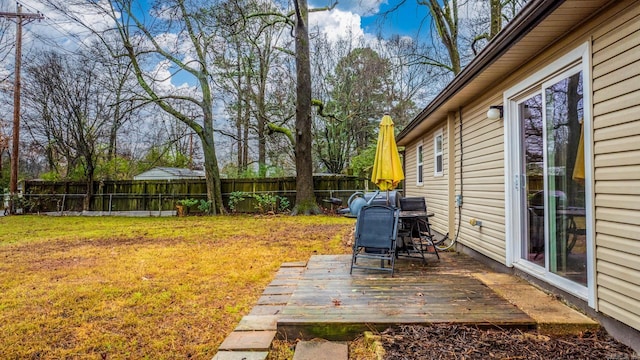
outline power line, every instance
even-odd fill
[[[42,19],[45,24],[49,27],[54,28],[60,34],[60,38],[65,39],[74,43],[79,47],[84,47],[90,49],[90,48],[79,34],[68,30],[59,25],[58,21],[50,17],[43,17]],[[36,32],[31,31],[30,34],[37,39],[46,44],[53,47],[57,48],[57,50],[62,50],[70,54],[74,53],[73,51],[65,48],[61,48],[57,40],[50,37],[45,36]],[[40,13],[40,11],[34,8],[27,5],[21,4],[26,8],[34,12]],[[72,24],[77,22],[71,21]],[[59,8],[55,10],[61,11]]]

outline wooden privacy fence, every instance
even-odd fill
[[[114,180],[112,181],[93,181],[93,194],[90,199],[88,211],[105,213],[135,211],[156,212],[175,211],[178,201],[188,199],[207,200],[205,180]],[[83,203],[87,193],[87,182],[54,181],[25,181],[23,185],[24,208],[22,212],[83,212]],[[270,194],[287,198],[291,204],[295,204],[295,177],[280,178],[248,179],[222,179],[221,184],[224,206],[228,208],[229,199],[232,193],[241,192],[248,195],[257,194]],[[320,205],[324,204],[322,200],[332,197],[342,199],[345,207],[349,198],[354,192],[376,187],[368,180],[352,176],[332,175],[330,176],[314,176],[314,187],[316,199]],[[237,204],[236,210],[240,212],[255,212],[254,203],[249,199]]]

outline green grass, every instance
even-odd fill
[[[313,254],[349,253],[350,249],[344,243],[353,226],[353,220],[336,217],[247,216],[233,216],[169,218],[61,217],[16,216],[0,217],[0,359],[42,358],[49,359],[71,358],[88,359],[116,358],[157,359],[187,358],[210,359],[222,341],[235,327],[242,316],[248,313],[282,262],[307,260]]]

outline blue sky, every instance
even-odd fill
[[[362,16],[362,27],[366,33],[376,33],[380,31],[386,37],[397,34],[407,36],[415,36],[417,31],[428,14],[425,6],[417,5],[416,0],[409,0],[396,9],[394,9],[397,4],[381,4],[379,13],[369,16]],[[380,15],[391,10],[394,11],[384,17]]]
[[[339,0],[337,6],[330,12],[311,13],[310,18],[311,26],[317,26],[331,37],[336,37],[340,34],[346,34],[349,27],[357,35],[362,35],[366,37],[374,37],[380,33],[385,39],[395,34],[414,37],[428,14],[426,7],[418,5],[416,0],[405,0],[403,4],[399,5],[399,1],[382,2],[378,0]],[[319,8],[328,6],[333,0],[311,0],[309,4],[311,8]]]
[[[415,36],[419,28],[428,14],[426,7],[418,5],[416,0],[405,0],[402,5],[398,6],[399,1],[387,0],[338,0],[337,6],[331,12],[315,13],[310,14],[311,26],[316,25],[323,31],[335,37],[348,33],[349,28],[354,34],[369,37],[374,37],[380,33],[386,38],[396,34],[407,36]],[[81,38],[86,34],[86,30],[70,22],[62,16],[49,9],[38,0],[19,0],[25,7],[24,12],[42,11],[48,19],[40,23],[33,24],[25,31],[26,41],[30,40],[30,32],[39,33],[51,41],[59,43],[71,33],[80,34]],[[309,0],[309,7],[325,7],[337,0]],[[7,11],[15,11],[15,3],[10,0],[0,0],[0,9]],[[96,14],[83,14],[83,18],[89,23],[99,22],[101,17]],[[148,7],[148,0],[136,0],[137,5],[143,8]],[[395,7],[398,9],[385,16],[382,15]],[[68,39],[71,43],[77,42],[78,38],[74,39]],[[73,45],[63,43],[62,46]],[[423,32],[428,29],[424,27]]]

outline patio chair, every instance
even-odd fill
[[[389,271],[393,278],[396,253],[396,241],[398,225],[398,210],[391,207],[380,205],[366,205],[360,211],[356,223],[355,238],[350,273],[352,273],[354,268]],[[379,260],[380,266],[371,265],[371,262],[364,263],[362,262],[358,263],[359,259]],[[385,266],[386,261],[390,266]]]
[[[427,206],[424,197],[406,197],[400,199],[400,210],[403,212],[423,212],[426,216],[411,216],[402,218],[401,227],[399,231],[399,236],[402,241],[401,249],[405,252],[408,257],[416,257],[417,254],[426,263],[424,253],[434,253],[439,260],[439,255],[433,241],[433,235],[427,215]]]

